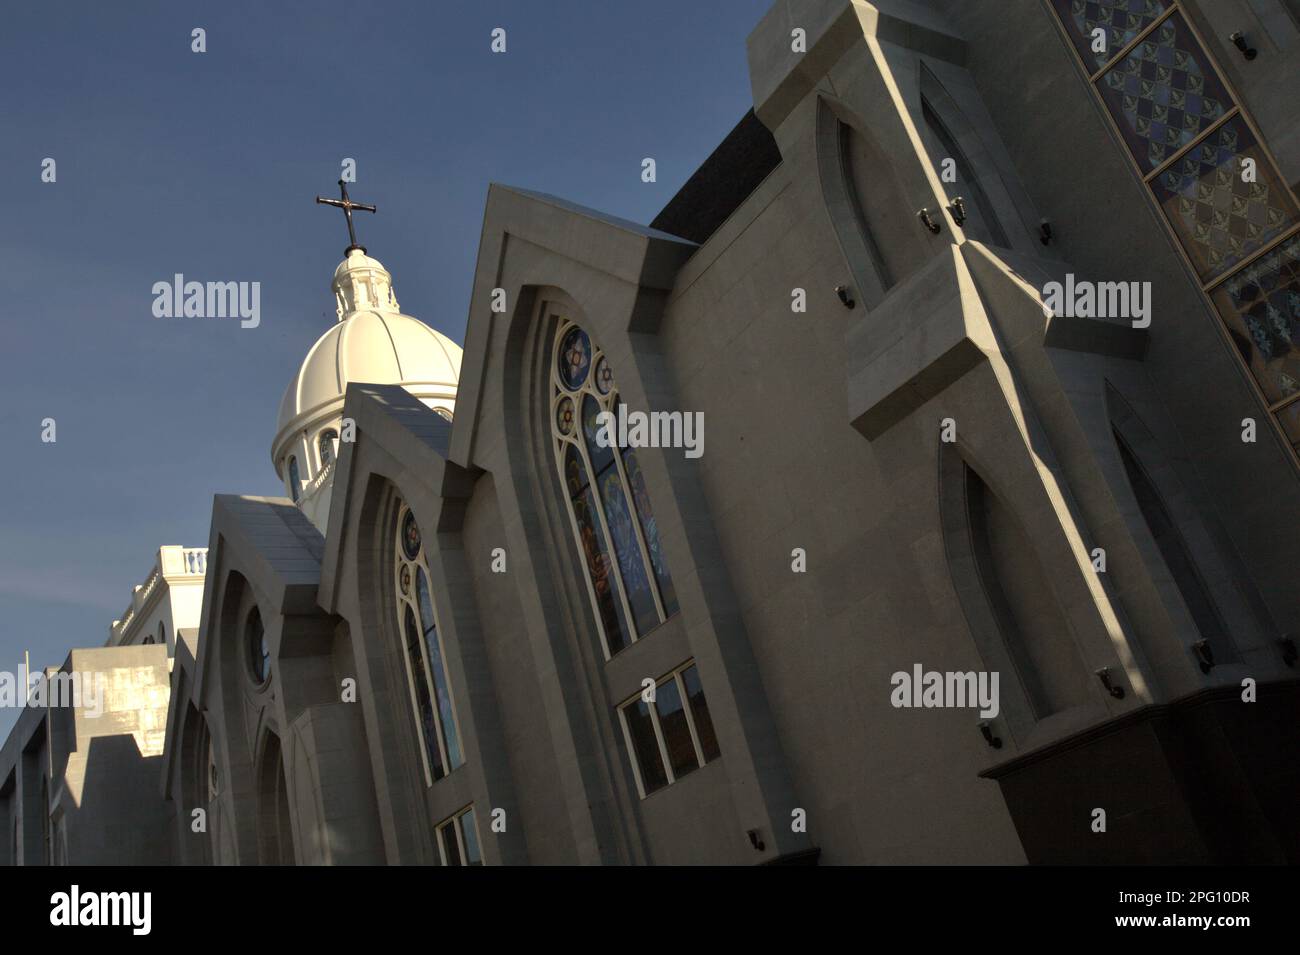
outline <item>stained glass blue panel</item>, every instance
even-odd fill
[[[1141,33],[1148,25],[1156,20],[1167,8],[1163,0],[1052,0],[1073,43],[1091,73],[1103,66]],[[1094,51],[1095,39],[1092,32],[1099,28],[1105,31],[1104,51]]]
[[[1293,237],[1233,275],[1214,290],[1213,297],[1220,314],[1266,398],[1271,404],[1300,393],[1300,237]]]
[[[582,408],[582,424],[589,456],[594,470],[598,476],[613,463],[613,445],[617,439],[617,431],[612,420],[606,430],[601,428],[597,421],[601,410],[596,400],[589,394],[583,397]],[[597,439],[602,430],[605,430],[604,440],[608,443],[602,447]]]
[[[636,511],[639,519],[666,616],[671,616],[678,612],[679,607],[672,579],[668,570],[650,500],[634,449],[628,448],[621,452]]]
[[[433,779],[440,779],[446,774],[437,742],[433,703],[430,698],[421,655],[421,636],[418,623],[410,606],[406,604],[404,615],[405,642],[412,685],[415,697],[419,734],[427,756]]]
[[[570,494],[588,576],[595,594],[597,606],[606,636],[609,653],[613,655],[630,644],[632,637],[613,578],[613,566],[596,510],[596,504],[580,454],[575,446],[567,445],[565,451],[565,480]]]
[[[1140,168],[1146,173],[1161,165],[1180,149],[1194,140],[1235,105],[1180,14],[1175,12],[1099,80],[1098,88]]]
[[[451,769],[459,767],[463,762],[452,706],[449,686],[434,617],[429,586],[423,568],[417,570],[417,589],[424,632],[424,640],[430,672],[433,680],[437,707],[442,730],[442,737],[448,756],[448,762]]]
[[[1225,272],[1297,222],[1297,207],[1243,120],[1238,115],[1216,129],[1152,181],[1153,192],[1203,280]],[[1254,181],[1243,181],[1243,160],[1253,160]]]
[[[633,521],[618,470],[611,465],[598,478],[599,491],[613,543],[626,596],[633,613],[638,634],[644,634],[660,622],[651,589],[651,585],[633,526]]]

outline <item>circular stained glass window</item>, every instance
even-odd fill
[[[579,388],[587,378],[591,362],[591,344],[588,335],[579,327],[575,326],[566,333],[560,345],[559,364],[559,373],[564,385],[572,390]]]
[[[408,596],[410,591],[411,573],[409,565],[403,564],[399,575],[401,593]]]
[[[251,669],[257,683],[261,684],[266,682],[271,675],[270,652],[259,610],[255,608],[250,615],[246,627],[246,642],[249,654]]]
[[[412,512],[408,510],[404,516],[402,528],[402,547],[408,559],[414,560],[418,557],[421,546],[421,538],[420,531]]]
[[[556,425],[561,434],[567,435],[572,433],[574,425],[574,404],[571,398],[563,397],[557,407],[556,414]]]
[[[603,355],[598,362],[595,373],[595,385],[598,391],[603,395],[608,395],[614,386],[614,378],[611,365]]]

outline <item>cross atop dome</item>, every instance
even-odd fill
[[[378,211],[375,206],[352,201],[348,194],[345,180],[341,179],[337,182],[341,190],[341,200],[330,199],[320,196],[316,196],[316,203],[332,206],[342,209],[345,215],[351,243],[345,251],[345,258],[354,250],[359,250],[364,254],[367,250],[358,244],[356,239],[352,217],[353,210],[374,213]]]

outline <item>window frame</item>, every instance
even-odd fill
[[[675,684],[696,756],[697,764],[691,773],[701,769],[722,756],[720,745],[717,756],[707,760],[695,721],[695,715],[682,673],[694,667],[698,668],[696,659],[691,658],[655,681],[655,702],[646,704],[658,746],[660,758],[667,782],[647,792],[626,713],[627,708],[642,701],[643,688],[615,706],[640,799],[644,800],[649,796],[669,788],[681,778],[674,773],[658,710],[658,688],[671,682]],[[701,676],[700,687],[706,708],[708,703]],[[713,716],[710,710],[709,717],[712,724]],[[716,740],[716,724],[713,732]]]
[[[628,476],[622,447],[611,443],[610,450],[625,501],[636,545],[635,557],[641,561],[658,620],[642,632],[638,626],[622,571],[605,501],[583,432],[583,403],[589,395],[600,411],[616,413],[622,397],[617,381],[611,376],[609,391],[603,395],[595,383],[596,372],[602,360],[612,364],[584,325],[557,311],[550,311],[556,323],[549,350],[549,377],[548,426],[564,508],[582,568],[581,572],[606,663],[680,614],[680,601],[670,615],[651,558],[645,531]],[[630,631],[627,643],[614,650],[602,616],[565,471],[565,453],[570,445],[575,449],[584,468],[600,531],[607,547],[616,600]],[[560,379],[560,350],[566,337],[575,328],[586,334],[591,351],[588,371],[582,383],[574,390]],[[556,422],[559,410],[566,399],[572,403],[574,412],[570,433],[563,433]],[[671,583],[672,574],[665,557],[664,570]]]
[[[414,514],[408,503],[398,497],[393,534],[394,561],[391,574],[399,649],[407,679],[408,696],[427,789],[466,763],[463,738],[460,732],[461,721],[447,668],[447,657],[440,617],[433,590],[433,578],[427,562],[424,532],[420,531],[420,547],[415,559],[407,558],[403,547],[402,529],[407,513]],[[432,703],[432,712],[436,734],[435,742],[445,769],[442,776],[435,778],[430,764],[411,661],[407,643],[405,612],[408,608],[413,612],[418,630],[419,650],[426,690]],[[460,762],[453,766],[428,654],[427,636],[418,594],[419,573],[423,573],[428,587],[434,638],[437,642],[447,690],[447,695]],[[405,564],[413,567],[409,594],[403,594],[401,588],[401,570]]]
[[[444,833],[450,828],[456,840],[460,859],[459,867],[486,866],[486,860],[484,856],[482,838],[477,826],[477,814],[474,810],[474,804],[470,803],[454,813],[435,826],[435,842],[442,866],[453,867],[448,860],[444,846]],[[464,825],[463,820],[466,815],[471,815],[475,842],[478,848],[479,859],[477,863],[466,862],[467,855],[463,829]]]

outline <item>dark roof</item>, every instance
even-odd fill
[[[651,223],[650,227],[702,244],[741,204],[782,160],[774,137],[750,109],[747,113]]]

